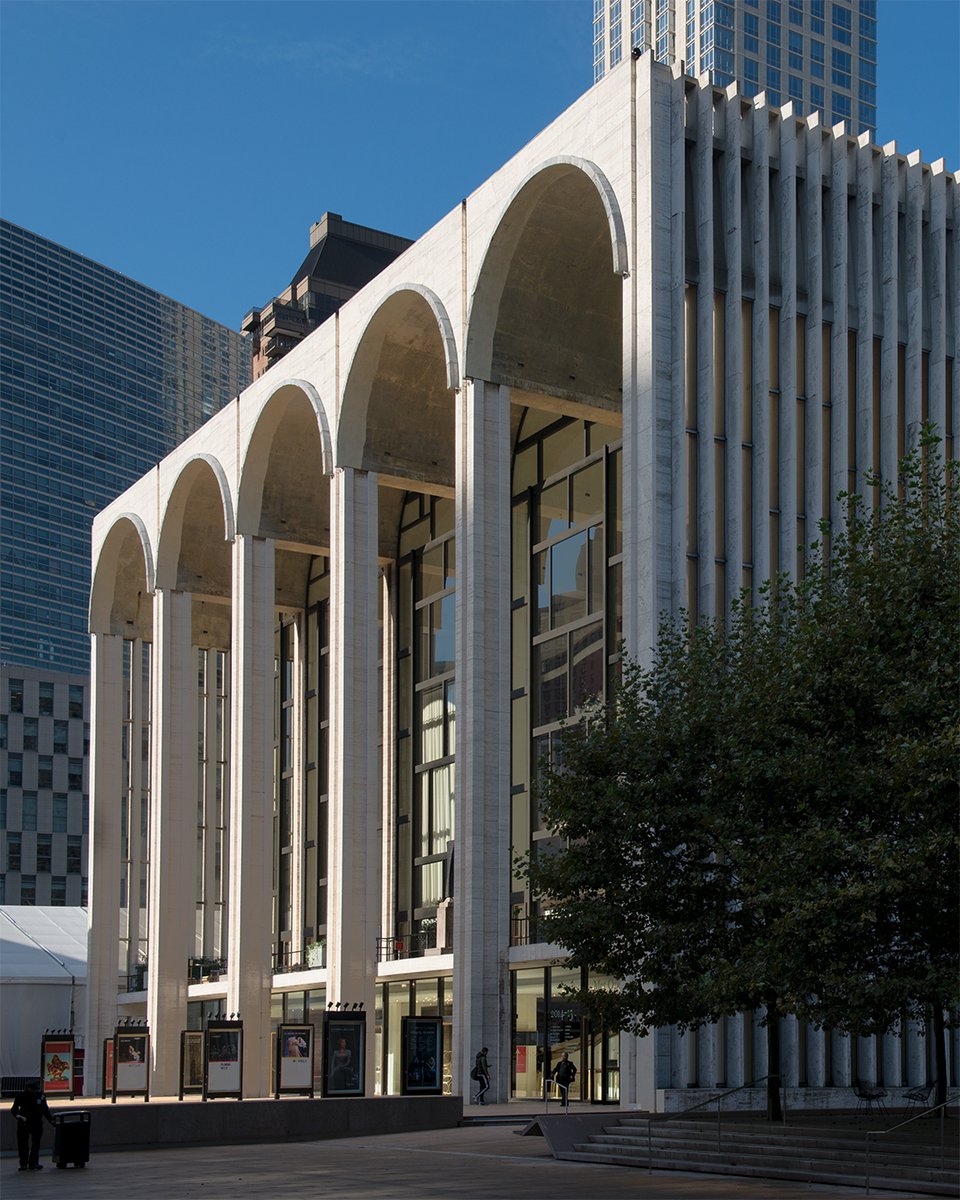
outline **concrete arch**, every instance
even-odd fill
[[[322,467],[324,475],[333,475],[333,447],[330,422],[321,397],[314,385],[298,377],[284,380],[276,385],[268,397],[268,402],[283,388],[294,387],[302,391],[310,402],[316,415],[322,450]]]
[[[157,587],[230,596],[231,580],[229,543],[233,540],[235,529],[233,502],[226,474],[220,462],[213,455],[202,453],[193,456],[184,463],[168,498],[161,520],[155,575]]]
[[[454,471],[453,453],[454,415],[451,395],[460,385],[459,357],[451,320],[440,298],[428,287],[412,282],[392,288],[384,297],[358,340],[346,378],[337,433],[337,465],[356,467],[420,483],[438,483],[446,487],[453,485]]]
[[[316,388],[302,379],[287,379],[275,387],[262,407],[245,450],[239,482],[236,515],[236,532],[326,546],[329,538],[329,480],[333,467],[332,443],[327,415]]]
[[[551,158],[538,166],[514,191],[489,242],[470,304],[464,372],[468,377],[481,378],[605,408],[619,408],[622,382],[622,280],[629,272],[625,227],[617,195],[600,168],[588,160],[572,156]]]
[[[103,541],[94,567],[89,609],[89,627],[92,634],[110,634],[152,640],[152,595],[155,585],[154,557],[146,525],[136,513],[126,512],[118,515]]]

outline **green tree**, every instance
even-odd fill
[[[532,886],[542,905],[549,937],[570,949],[572,962],[620,978],[623,988],[584,996],[595,1012],[638,1033],[666,1023],[689,1029],[742,1010],[764,1010],[771,1074],[778,1072],[778,1019],[789,1012],[853,1033],[888,1030],[906,1013],[938,1022],[957,1001],[957,624],[960,559],[956,498],[937,464],[937,444],[929,439],[904,464],[900,495],[886,490],[876,511],[850,496],[846,527],[797,587],[782,578],[762,592],[758,605],[739,604],[727,629],[665,625],[650,669],[628,662],[616,701],[592,710],[565,732],[561,763],[543,767],[539,787],[543,819],[557,834],[553,850],[527,863]],[[768,1111],[778,1116],[776,1080],[770,1079]],[[942,1060],[937,1084],[946,1086]]]

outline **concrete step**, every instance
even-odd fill
[[[726,1176],[742,1176],[754,1178],[771,1178],[841,1187],[862,1186],[865,1177],[828,1171],[812,1172],[765,1163],[762,1167],[713,1161],[707,1165],[682,1158],[669,1158],[655,1159],[654,1170],[658,1172],[672,1170]],[[871,1189],[913,1193],[924,1195],[957,1197],[957,1181],[955,1177],[946,1181],[932,1180],[909,1181],[871,1173]],[[557,1156],[567,1160],[646,1168],[646,1159],[641,1160],[636,1156],[620,1153],[602,1153],[592,1149],[588,1151],[569,1151]]]
[[[724,1132],[718,1149],[715,1131],[709,1136],[669,1135],[662,1132],[653,1135],[652,1145],[662,1151],[673,1148],[710,1153],[762,1154],[792,1157],[804,1156],[826,1161],[863,1160],[866,1154],[865,1140],[768,1140],[741,1137],[735,1132]],[[912,1167],[939,1167],[942,1159],[946,1168],[956,1168],[960,1155],[957,1146],[945,1146],[942,1157],[938,1147],[897,1144],[893,1145],[875,1142],[871,1147],[871,1160],[878,1163],[901,1164]],[[647,1151],[648,1141],[647,1136],[626,1132],[617,1127],[607,1127],[603,1132],[590,1135],[592,1143],[636,1147],[644,1155]]]
[[[663,1159],[679,1159],[707,1166],[714,1161],[730,1165],[741,1164],[759,1168],[774,1166],[806,1172],[832,1172],[859,1178],[865,1173],[865,1157],[863,1152],[854,1156],[847,1154],[814,1154],[782,1148],[763,1148],[756,1146],[749,1150],[725,1145],[719,1152],[715,1147],[682,1144],[660,1145],[654,1144],[653,1151],[655,1168]],[[948,1182],[956,1179],[956,1171],[948,1163],[941,1169],[938,1159],[925,1158],[921,1162],[904,1158],[881,1158],[871,1155],[871,1172],[910,1181],[917,1180]],[[647,1147],[614,1137],[592,1137],[589,1142],[578,1143],[575,1148],[580,1153],[598,1152],[626,1156],[643,1165],[648,1161]]]
[[[737,1174],[821,1183],[829,1185],[863,1186],[866,1172],[866,1128],[849,1127],[827,1128],[818,1123],[776,1127],[749,1119],[732,1119],[721,1125],[721,1144],[717,1147],[717,1120],[678,1119],[653,1122],[649,1130],[646,1119],[626,1115],[575,1144],[569,1155],[576,1159],[647,1168],[649,1147],[652,1143],[654,1170],[675,1170],[719,1174]],[[871,1140],[871,1182],[878,1188],[957,1197],[960,1151],[954,1129],[946,1130],[942,1155],[939,1142],[940,1129],[911,1128]]]
[[[843,1151],[864,1151],[866,1130],[841,1130],[835,1133],[825,1129],[767,1128],[747,1128],[735,1122],[721,1126],[722,1144],[804,1147]],[[897,1133],[885,1134],[872,1138],[872,1152],[877,1154],[940,1155],[939,1130],[927,1136],[902,1136]],[[655,1122],[651,1128],[652,1136],[667,1141],[700,1141],[706,1144],[716,1143],[717,1123],[696,1125],[679,1122]],[[646,1144],[648,1133],[646,1122],[624,1119],[603,1128],[606,1134],[631,1137]],[[947,1129],[944,1138],[944,1152],[952,1160],[960,1159],[960,1145],[954,1129]]]

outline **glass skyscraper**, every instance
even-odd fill
[[[240,334],[135,281],[5,220],[0,222],[0,705],[0,903],[77,904],[85,900],[80,878],[86,873],[86,772],[89,651],[90,534],[93,515],[246,387],[251,377],[250,346]]]
[[[148,287],[4,220],[0,225],[0,409],[3,432],[0,466],[2,564],[0,568],[0,662],[87,673],[89,661],[87,610],[90,582],[90,529],[93,515],[241,391],[250,379],[250,350],[242,336]]]
[[[593,59],[595,82],[632,52],[653,53],[657,60],[669,64],[682,60],[690,76],[710,72],[714,83],[724,87],[736,80],[743,94],[750,98],[765,90],[769,104],[778,106],[792,100],[800,116],[818,111],[830,126],[844,119],[853,132],[876,135],[877,0],[594,0]]]

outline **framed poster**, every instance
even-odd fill
[[[59,1034],[54,1036],[44,1035],[42,1039],[41,1060],[41,1073],[43,1092],[46,1096],[56,1096],[74,1099],[74,1038],[72,1034],[68,1035]]]
[[[364,1096],[365,1044],[365,1013],[361,1012],[345,1014],[326,1012],[324,1016],[324,1052],[323,1097]]]
[[[145,1027],[135,1028],[125,1026],[117,1029],[114,1039],[113,1064],[112,1099],[115,1102],[118,1095],[143,1095],[145,1100],[149,1100],[149,1032]]]
[[[101,1092],[101,1097],[105,1099],[111,1096],[113,1080],[114,1037],[104,1039],[103,1046]]]
[[[203,1098],[229,1097],[242,1098],[242,1021],[210,1018],[204,1034]]]
[[[277,1060],[275,1096],[286,1093],[314,1094],[313,1076],[314,1054],[314,1030],[312,1025],[296,1024],[281,1024],[277,1034]]]
[[[403,1095],[438,1095],[442,1093],[441,1065],[443,1044],[442,1018],[401,1017],[401,1090]]]
[[[180,1077],[179,1099],[186,1093],[195,1093],[203,1091],[204,1072],[203,1067],[203,1032],[198,1030],[185,1030],[181,1032]]]

